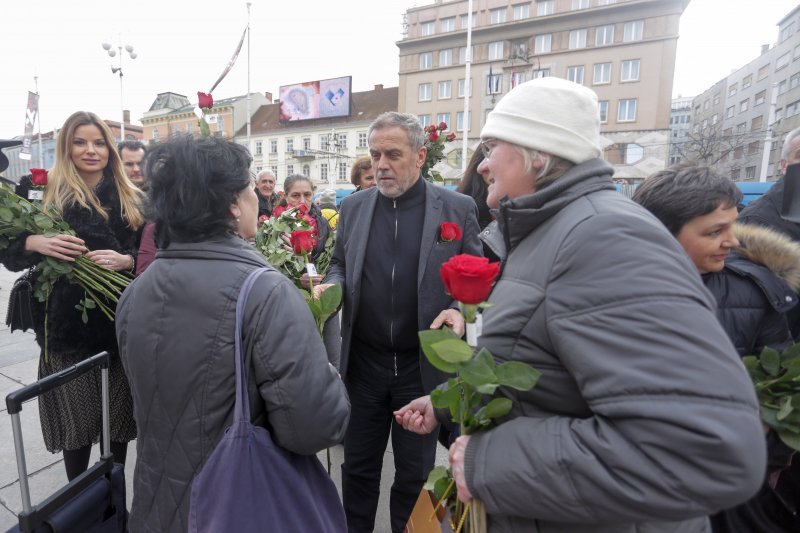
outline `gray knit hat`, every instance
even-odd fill
[[[577,164],[600,156],[599,132],[600,128],[597,96],[593,91],[583,86],[560,78],[547,77],[520,84],[503,97],[489,114],[481,133],[481,139],[496,139],[555,155]]]
[[[317,204],[322,205],[336,205],[336,191],[332,189],[325,189],[320,193]]]

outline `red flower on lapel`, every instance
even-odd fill
[[[462,238],[462,231],[460,227],[457,223],[449,222],[444,222],[440,224],[439,233],[439,243],[447,242],[451,242],[459,240]]]

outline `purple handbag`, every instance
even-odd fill
[[[267,429],[253,425],[250,420],[246,370],[242,350],[242,316],[246,301],[253,284],[258,276],[269,269],[260,267],[246,278],[237,300],[235,345],[236,389],[234,420],[192,483],[189,516],[189,532],[258,532],[269,531],[292,532],[343,532],[347,530],[345,514],[334,483],[315,456],[304,456],[287,451],[274,443]]]

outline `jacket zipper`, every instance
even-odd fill
[[[396,199],[393,199],[393,206],[395,213],[394,244],[394,249],[393,262],[391,274],[391,309],[390,332],[390,343],[393,349],[394,348],[393,325],[394,327],[395,308],[394,303],[394,285],[396,262],[397,246],[398,224],[398,217]],[[396,352],[393,352],[394,374],[396,378],[398,374],[397,369],[397,356]]]

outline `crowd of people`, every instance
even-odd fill
[[[0,253],[1,264],[14,272],[30,268],[47,256],[68,262],[83,254],[99,266],[136,275],[118,302],[115,322],[90,309],[86,324],[75,309],[86,296],[78,286],[60,278],[46,302],[34,305],[36,339],[42,349],[38,376],[46,377],[100,351],[111,351],[111,451],[124,464],[128,442],[136,439],[137,453],[129,531],[187,531],[194,480],[232,420],[235,390],[235,306],[241,284],[254,269],[269,268],[256,282],[244,311],[242,342],[252,423],[267,428],[279,447],[304,456],[343,443],[341,496],[349,532],[374,531],[385,451],[391,437],[395,471],[389,501],[390,530],[402,533],[434,462],[438,441],[449,447],[449,463],[460,500],[484,502],[491,532],[800,532],[800,465],[793,451],[761,422],[755,390],[740,358],[766,348],[785,349],[800,335],[800,226],[782,219],[783,179],[739,216],[741,194],[734,183],[707,167],[683,163],[647,177],[631,199],[615,191],[612,168],[602,158],[596,93],[586,87],[553,77],[516,85],[487,116],[476,148],[456,192],[433,184],[420,174],[427,156],[423,127],[414,115],[388,111],[376,119],[368,129],[369,156],[355,160],[350,177],[356,190],[337,205],[336,190],[315,191],[311,176],[288,175],[279,194],[276,176],[269,169],[251,175],[252,158],[245,147],[218,137],[179,136],[149,148],[129,140],[115,147],[109,127],[93,113],[75,112],[58,133],[56,158],[43,197],[75,231],[75,235],[22,235]],[[447,411],[434,409],[430,394],[451,377],[422,354],[418,331],[447,327],[462,337],[466,322],[440,276],[440,266],[460,253],[488,257],[502,266],[485,308],[478,343],[500,362],[521,362],[542,372],[537,385],[527,392],[499,387],[497,395],[513,400],[511,411],[485,430],[460,436]],[[300,282],[318,298],[337,284],[342,290],[341,312],[329,317],[321,337],[301,293],[251,245],[261,219],[303,205],[318,231],[311,261],[335,238],[327,275],[305,274]],[[62,452],[69,480],[84,472],[100,432],[100,380],[90,373],[65,388],[41,396],[41,428],[48,451]],[[800,129],[785,138],[780,169],[800,161]],[[445,222],[459,227],[458,238],[441,238]]]

